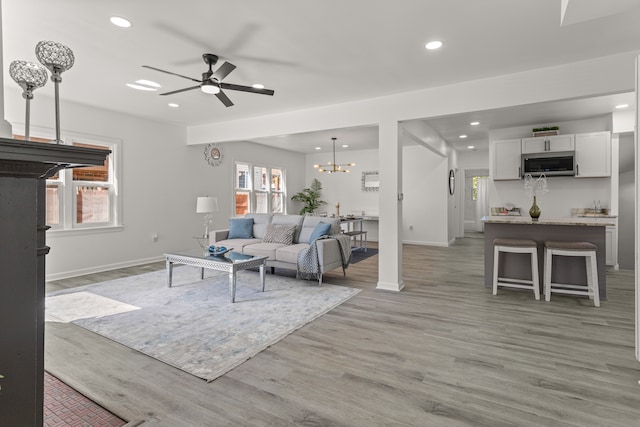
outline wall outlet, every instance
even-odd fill
[[[151,237],[153,242],[157,242],[159,238],[159,235],[157,233],[153,233]]]

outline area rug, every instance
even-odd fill
[[[372,248],[368,248],[366,252],[363,250],[356,250],[352,252],[352,254],[351,263],[354,264],[369,258],[378,254],[378,249]]]
[[[254,271],[240,271],[237,275],[236,303],[230,303],[228,274],[205,270],[205,279],[200,281],[200,269],[187,266],[178,266],[173,270],[173,286],[169,289],[166,284],[166,271],[160,271],[54,292],[46,297],[46,320],[52,322],[70,322],[155,358],[205,380],[212,381],[357,294],[359,290],[325,283],[321,286],[314,282],[266,274],[266,292],[261,292],[258,273]]]

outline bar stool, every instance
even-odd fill
[[[494,249],[493,287],[493,295],[497,295],[498,286],[515,288],[533,290],[536,301],[540,299],[540,289],[538,269],[538,264],[537,245],[535,241],[524,239],[506,239],[498,238],[493,241]],[[499,277],[499,260],[501,252],[508,253],[526,253],[530,254],[531,260],[531,280],[518,279],[512,278]]]
[[[544,271],[544,289],[545,301],[550,301],[551,293],[578,295],[587,296],[592,299],[596,307],[600,307],[598,277],[596,251],[598,246],[589,242],[573,242],[545,241],[545,248]],[[587,281],[586,285],[582,285],[555,283],[551,281],[553,261],[553,255],[563,256],[584,257],[585,259]]]

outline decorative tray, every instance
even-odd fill
[[[221,256],[233,250],[233,248],[220,247],[210,246],[209,249],[209,254],[212,256]]]

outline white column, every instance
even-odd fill
[[[640,157],[638,139],[638,125],[640,122],[640,100],[638,95],[640,90],[640,55],[636,59],[636,85],[635,90],[636,106],[635,129],[634,135],[635,155],[635,205],[636,203],[635,230],[636,235],[635,238],[635,291],[636,298],[635,311],[636,309],[635,321],[636,343],[635,341],[636,359],[640,361],[640,291],[639,270],[640,266],[638,262],[638,255],[640,252],[640,223],[639,219],[640,205],[639,175],[640,163]]]
[[[8,138],[12,138],[12,128],[9,122],[5,121],[4,106],[4,86],[3,77],[4,65],[2,47],[3,46],[2,41],[2,0],[0,0],[0,137]]]
[[[402,290],[404,286],[402,279],[402,235],[401,231],[402,221],[402,148],[399,136],[399,126],[396,120],[388,119],[379,123],[379,169],[380,173],[379,206],[379,275],[377,289],[396,291]]]

